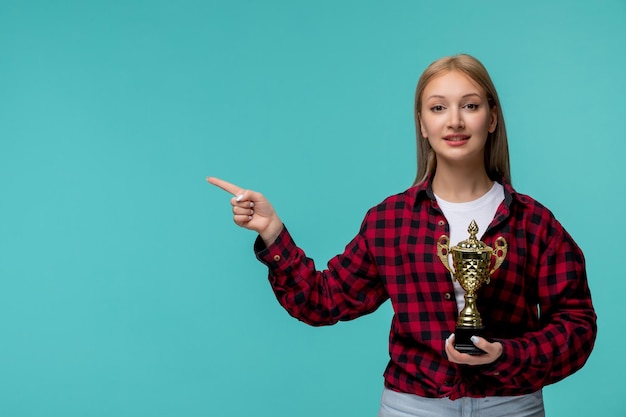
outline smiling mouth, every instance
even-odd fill
[[[467,136],[447,136],[443,138],[444,140],[454,142],[458,142],[467,140],[471,137]]]

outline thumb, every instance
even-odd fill
[[[474,335],[470,339],[475,346],[488,354],[491,354],[499,356],[502,348],[500,343],[494,343],[490,342],[484,338]]]
[[[489,343],[483,338],[475,335],[470,338],[470,339],[475,346],[479,348],[484,350],[484,347],[488,345]]]
[[[470,339],[475,346],[480,349],[487,353],[492,353],[493,349],[491,343],[490,343],[485,339],[481,337],[473,335]]]

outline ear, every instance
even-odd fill
[[[418,111],[417,115],[418,121],[420,128],[421,133],[423,138],[428,139],[428,135],[424,127],[424,125],[421,118],[421,115]]]
[[[495,130],[497,126],[497,108],[498,107],[494,106],[490,109],[490,117],[489,130],[488,128],[489,133],[494,133]]]

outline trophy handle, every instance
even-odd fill
[[[501,236],[495,240],[494,244],[493,255],[496,259],[495,263],[489,274],[492,274],[500,267],[506,256],[508,248],[508,245],[505,239]]]
[[[437,246],[437,254],[443,264],[446,268],[452,275],[454,278],[454,272],[451,267],[449,263],[449,239],[447,235],[443,235],[438,239]]]

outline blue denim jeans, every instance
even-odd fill
[[[544,417],[545,414],[541,389],[533,394],[519,396],[472,398],[461,398],[453,401],[448,398],[425,398],[410,394],[400,393],[384,388],[378,416],[383,417]]]

